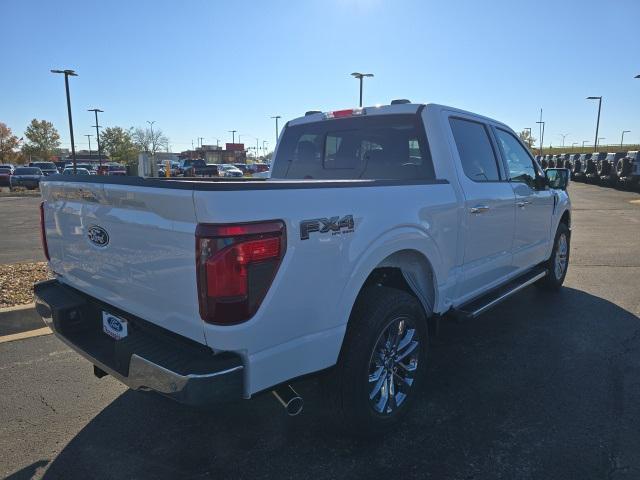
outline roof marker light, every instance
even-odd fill
[[[364,115],[367,112],[362,108],[356,108],[354,109],[348,109],[326,112],[324,114],[324,118],[327,119],[343,118],[347,117]]]

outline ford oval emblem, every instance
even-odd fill
[[[102,247],[106,246],[109,242],[109,235],[105,229],[97,225],[93,225],[88,228],[87,232],[87,236],[90,242],[91,242],[95,245]]]
[[[120,333],[123,329],[121,322],[117,319],[113,317],[109,317],[107,321],[108,321],[109,326],[114,330]]]

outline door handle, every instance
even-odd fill
[[[521,208],[524,208],[525,206],[530,204],[532,202],[524,200],[526,201],[521,201],[517,202],[517,206]]]
[[[477,205],[475,206],[470,208],[470,213],[473,214],[478,214],[485,213],[489,211],[490,207],[485,205]]]

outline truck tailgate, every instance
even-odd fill
[[[51,267],[64,283],[138,317],[201,343],[205,343],[203,322],[199,316],[195,266],[195,233],[196,221],[192,191],[188,190],[141,187],[137,186],[93,183],[47,181],[41,186],[44,202],[45,228]]]

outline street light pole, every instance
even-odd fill
[[[363,103],[363,78],[366,77],[373,77],[374,75],[370,73],[366,73],[354,72],[350,74],[359,80],[359,107],[362,107]]]
[[[588,99],[595,100],[597,99],[599,101],[598,108],[597,120],[595,138],[594,147],[594,151],[597,151],[598,137],[599,126],[600,116],[601,110],[602,96],[590,96],[586,98]]]
[[[630,131],[628,130],[623,130],[622,133],[620,146],[622,149],[624,137],[625,133],[630,133]]]
[[[275,123],[276,135],[275,137],[276,145],[278,140],[279,135],[278,120],[282,117],[279,115],[275,115],[277,116],[271,116],[271,119],[275,119]]]
[[[563,149],[565,145],[565,139],[567,135],[568,137],[568,134],[560,134],[558,135],[562,136],[562,145]]]
[[[73,130],[72,117],[70,97],[68,77],[71,76],[77,76],[74,70],[67,69],[63,70],[51,70],[51,73],[64,74],[65,80],[66,99],[67,101],[68,118],[70,133],[71,146],[73,166],[73,173],[76,174],[76,155],[75,150]]]
[[[99,132],[98,113],[103,113],[103,111],[97,108],[93,108],[95,109],[90,109],[87,111],[93,111],[95,115],[96,140],[97,140],[99,166],[102,167],[102,160],[100,142],[99,136]]]
[[[153,125],[156,121],[148,121],[146,122],[150,125],[151,139],[151,147],[152,151],[150,152],[152,156],[151,172],[153,176],[156,176],[156,171],[157,167],[155,161],[155,142],[154,138]]]
[[[545,122],[543,121],[538,121],[535,123],[540,124],[541,137],[540,142],[540,147],[539,154],[542,155],[543,147],[543,143],[545,126]]]
[[[84,135],[88,138],[89,152],[89,156],[91,156],[91,146],[90,139],[92,135],[88,134]]]
[[[231,130],[227,132],[232,133],[232,143],[235,144],[235,133],[238,131],[236,130]]]

